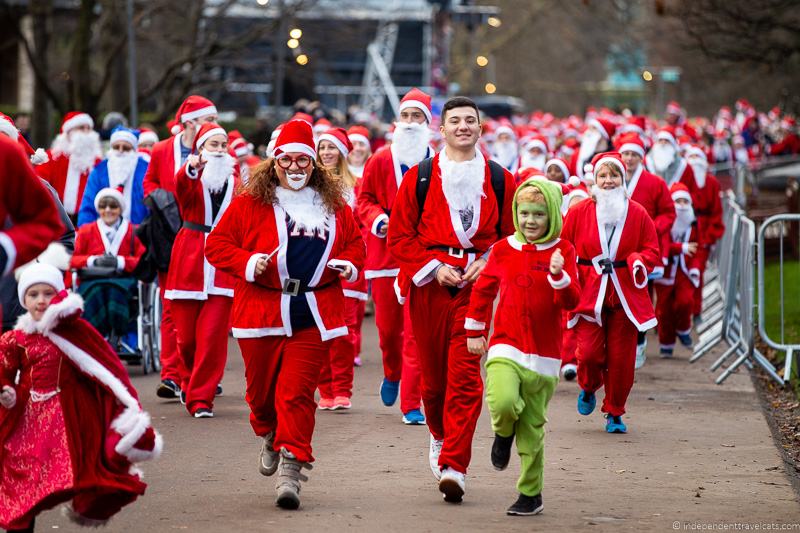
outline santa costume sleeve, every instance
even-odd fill
[[[725,229],[723,218],[719,182],[715,179],[707,181],[707,186],[714,187],[714,191],[713,198],[711,202],[711,212],[709,218],[709,223],[707,227],[706,234],[703,236],[707,245],[712,246],[723,236]]]
[[[78,230],[75,241],[75,248],[72,256],[70,260],[70,268],[75,269],[86,268],[90,256],[89,251],[90,234],[91,226],[86,226]]]
[[[659,241],[653,221],[646,213],[642,207],[641,209],[643,216],[640,217],[639,238],[636,251],[628,255],[627,260],[628,268],[635,286],[639,288],[646,286],[648,273],[652,272],[654,267],[662,265],[660,250]]]
[[[499,213],[500,219],[500,227],[501,235],[498,236],[498,240],[504,237],[511,235],[515,233],[513,206],[513,201],[516,189],[513,175],[508,170],[504,170],[504,176],[505,182],[504,189],[503,212]]]
[[[558,276],[548,275],[548,280],[554,291],[554,304],[562,310],[569,311],[576,307],[580,298],[580,283],[577,271],[577,266],[576,255],[574,247],[570,242],[563,240],[558,244],[564,259],[564,265],[562,271]]]
[[[350,276],[345,280],[351,282],[355,282],[358,278],[365,262],[366,251],[359,227],[355,220],[353,213],[350,207],[346,205],[337,212],[337,218],[342,217],[341,223],[343,231],[341,248],[334,258],[328,261],[328,266],[334,267],[351,266],[351,271]]]
[[[491,323],[494,302],[500,285],[502,274],[502,269],[498,259],[499,249],[493,249],[489,256],[486,266],[475,283],[471,292],[469,305],[464,326],[468,337],[487,337]]]
[[[382,177],[379,172],[380,171],[379,158],[371,157],[366,164],[361,182],[360,191],[357,198],[356,207],[359,219],[367,228],[371,228],[372,233],[378,237],[385,237],[377,232],[377,228],[381,221],[388,224],[389,216],[380,205],[377,196],[378,182]]]
[[[154,146],[151,157],[143,182],[144,197],[146,198],[149,195],[156,189],[161,187],[161,186],[158,174],[159,170],[163,164],[161,161],[164,156],[164,152],[161,150],[156,150]]]
[[[16,341],[16,334],[13,330],[5,333],[0,337],[0,389],[6,386],[14,387],[17,372],[21,365],[21,352],[22,350]]]
[[[0,257],[0,275],[6,275],[13,269],[32,260],[47,247],[49,243],[59,238],[64,230],[52,198],[45,187],[39,180],[19,145],[4,136],[0,136],[0,205],[0,219],[10,219],[11,224],[0,232],[0,247],[3,253]]]
[[[665,182],[659,179],[655,181],[659,182],[658,191],[658,196],[656,204],[656,213],[653,220],[656,227],[656,231],[659,236],[667,234],[671,229],[676,217],[676,213],[673,201]]]

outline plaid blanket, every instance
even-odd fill
[[[110,278],[82,281],[78,288],[78,293],[84,298],[84,318],[88,321],[104,336],[114,333],[120,337],[130,330],[130,323],[136,316],[138,310],[133,308],[133,299],[134,293],[137,289],[137,280],[133,278]]]

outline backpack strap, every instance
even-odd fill
[[[419,216],[418,217],[418,223],[421,218],[424,206],[430,185],[430,180],[432,173],[433,156],[425,159],[419,163],[416,187],[416,196],[418,207]]]
[[[502,237],[501,223],[504,206],[505,184],[505,168],[493,160],[489,160],[491,186],[495,195],[498,209],[498,219],[496,227],[497,234],[499,238]]]

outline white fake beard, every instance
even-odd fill
[[[609,190],[602,189],[595,185],[592,188],[592,193],[596,201],[596,213],[597,219],[600,224],[608,224],[613,225],[620,221],[625,212],[627,199],[625,190],[622,186]]]
[[[480,152],[476,150],[476,156],[472,160],[463,162],[456,162],[449,160],[444,150],[440,152],[439,161],[443,193],[450,207],[458,211],[474,208],[486,195],[484,191],[485,171],[485,161]]]
[[[690,205],[683,206],[675,205],[676,215],[677,215],[671,230],[672,241],[681,242],[686,231],[691,225],[695,218],[693,207]]]
[[[219,192],[232,174],[235,163],[234,158],[225,152],[216,152],[200,151],[206,162],[201,175],[201,180],[208,190],[213,193]]]
[[[303,229],[308,232],[321,230],[327,228],[328,214],[327,209],[324,205],[321,197],[317,191],[309,187],[294,191],[277,185],[275,192],[278,203],[286,212],[289,217],[295,224],[297,229]]]
[[[727,161],[731,159],[731,150],[730,146],[726,143],[722,142],[715,142],[712,148],[712,153],[715,161],[720,162]]]
[[[392,139],[392,149],[394,154],[398,159],[399,163],[404,164],[410,167],[417,164],[424,159],[427,154],[431,134],[430,130],[426,124],[395,122],[395,130]]]
[[[138,152],[119,152],[115,150],[109,150],[107,154],[108,161],[107,166],[110,188],[116,188],[126,184],[132,176],[138,163]]]
[[[547,160],[545,154],[541,154],[536,156],[532,155],[528,152],[523,152],[521,157],[521,161],[520,168],[533,168],[538,170],[543,171]]]
[[[595,153],[595,151],[602,137],[600,133],[594,130],[591,131],[587,131],[584,135],[579,149],[578,160],[578,168],[582,172],[583,164],[588,163]]]
[[[664,173],[674,161],[676,156],[676,149],[671,145],[665,145],[657,144],[651,149],[652,159],[656,173]]]
[[[735,150],[735,155],[737,163],[745,164],[749,162],[749,154],[745,148],[739,148]]]
[[[518,149],[515,141],[511,140],[512,141],[498,141],[493,144],[492,149],[493,159],[505,167],[511,167],[518,156]]]
[[[353,164],[348,164],[348,167],[351,173],[355,176],[359,178],[363,176],[363,172],[365,167],[365,165],[357,166],[351,165]]]
[[[99,134],[96,131],[86,132],[75,131],[71,135],[66,152],[70,157],[69,165],[74,168],[78,169],[82,173],[94,167],[95,162],[102,154]]]
[[[693,171],[696,182],[699,188],[704,188],[706,181],[706,177],[708,169],[708,164],[703,161],[694,161],[689,163]]]

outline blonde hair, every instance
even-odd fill
[[[520,190],[517,194],[517,203],[535,203],[546,204],[546,200],[544,195],[538,187],[532,186],[527,186]]]
[[[328,170],[332,178],[341,180],[345,187],[353,189],[357,183],[357,179],[351,172],[346,158],[339,152],[338,154],[337,163],[335,167]],[[319,155],[317,157],[317,161],[320,166],[322,165]]]
[[[620,170],[618,166],[610,162],[604,162],[597,167],[594,171],[594,175],[597,176],[602,168],[607,168],[611,174],[615,177],[624,177]],[[596,177],[595,180],[596,182]]]

